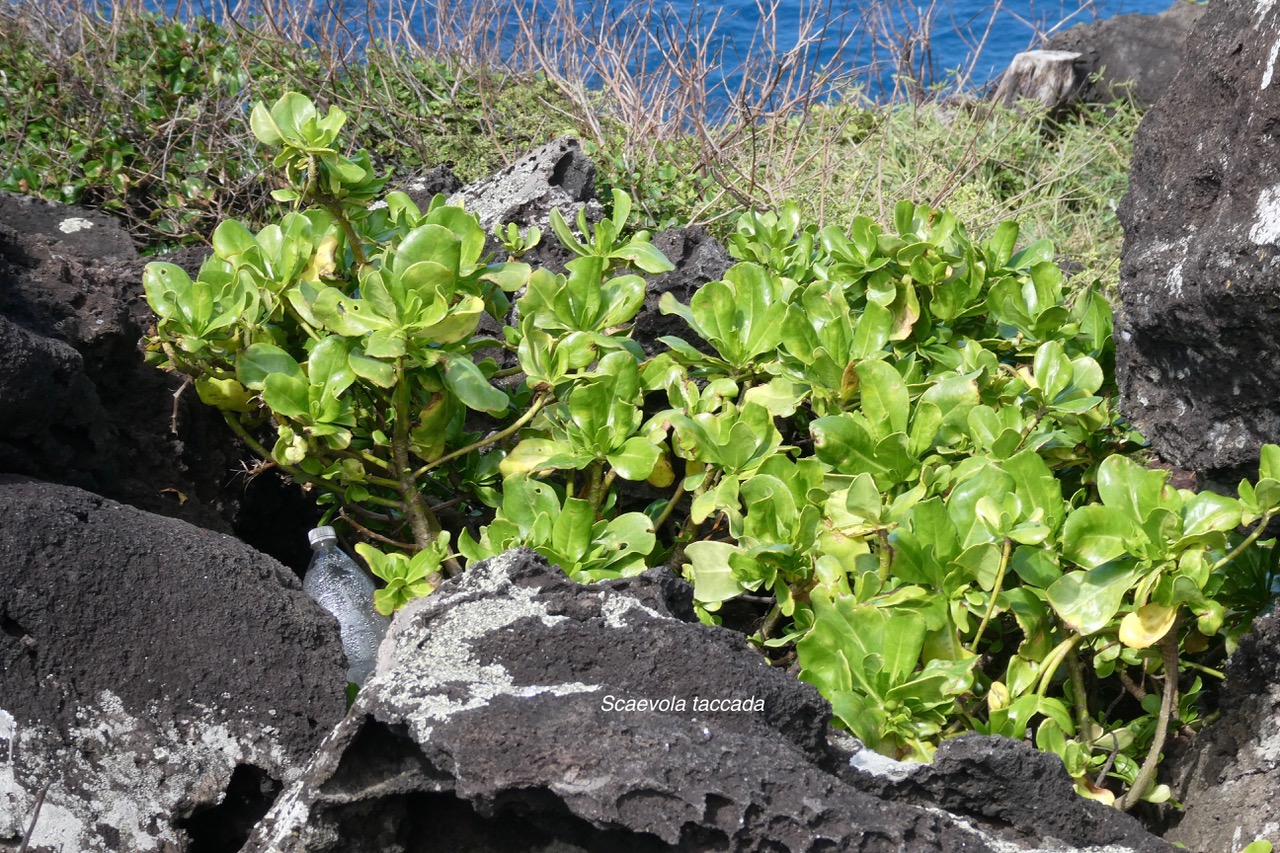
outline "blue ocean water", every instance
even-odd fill
[[[516,17],[536,20],[572,9],[571,15],[585,21],[622,17],[637,5],[648,6],[651,21],[679,22],[716,20],[711,34],[731,76],[736,63],[749,60],[758,47],[762,24],[779,51],[791,50],[804,30],[804,20],[814,16],[829,23],[825,31],[805,48],[804,56],[814,68],[827,64],[858,74],[869,95],[883,100],[892,94],[903,76],[930,86],[961,77],[969,90],[981,88],[999,75],[1016,53],[1036,45],[1041,37],[1081,23],[1091,23],[1121,14],[1155,14],[1182,0],[640,0],[384,0],[298,0],[321,7],[357,38],[367,36],[363,21],[377,21],[379,31],[405,31],[434,42],[427,21],[456,19],[478,10],[514,33]],[[274,0],[161,0],[166,8],[211,9],[214,17],[258,9]],[[652,23],[647,56],[652,65],[662,51],[662,40],[683,30]],[[412,10],[401,22],[395,19],[407,3]],[[722,91],[732,91],[736,82],[732,78]],[[435,15],[436,4],[442,4],[443,14]]]
[[[808,52],[816,67],[833,60],[848,69],[856,69],[869,95],[883,101],[902,91],[902,76],[921,83],[917,90],[933,85],[945,87],[959,79],[961,89],[978,90],[995,80],[1018,52],[1040,45],[1045,37],[1078,24],[1092,23],[1121,14],[1156,14],[1182,0],[900,0],[828,0],[821,8],[833,23],[822,40]],[[794,46],[802,21],[813,7],[802,0],[669,0],[668,4],[677,17],[701,11],[705,15],[717,15],[717,35],[725,40],[728,56],[749,51],[762,20],[762,10],[776,3],[776,39],[780,50]],[[912,49],[904,58],[904,46]]]

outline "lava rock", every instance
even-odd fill
[[[314,507],[273,473],[250,479],[251,455],[239,444],[216,410],[204,405],[183,378],[146,365],[138,343],[155,320],[142,293],[143,260],[136,255],[124,229],[104,214],[0,192],[0,471],[79,487],[149,511],[180,518],[207,529],[232,532],[300,568],[306,564],[305,530],[314,523]],[[163,258],[195,274],[208,251],[187,250]],[[270,519],[271,531],[258,530],[262,519]]]
[[[484,561],[399,613],[381,649],[377,671],[299,781],[286,788],[245,847],[245,853],[453,851],[463,849],[494,851],[574,850],[597,851],[1071,850],[1075,844],[1116,843],[1115,850],[1170,850],[1127,817],[1076,797],[1059,762],[1057,785],[1042,784],[1028,790],[1063,797],[1063,802],[1030,802],[1014,785],[987,778],[1023,765],[1013,780],[1056,772],[1049,762],[1021,752],[1004,762],[957,749],[953,761],[914,786],[953,785],[952,813],[936,805],[943,792],[918,797],[920,804],[886,798],[848,765],[849,756],[826,742],[830,709],[813,688],[766,664],[739,634],[691,622],[688,585],[661,569],[615,583],[578,586],[532,551],[518,550]],[[702,709],[697,700],[744,700],[747,710]],[[1073,815],[1079,825],[1040,819],[1048,813]],[[1004,806],[984,802],[990,796],[1007,796]],[[648,709],[622,703],[655,702]],[[986,778],[986,789],[966,777]]]
[[[82,355],[66,343],[28,331],[0,314],[0,414],[0,470],[35,472],[50,469],[60,471],[66,478],[93,482],[100,467],[99,460],[110,455],[109,421],[92,381],[85,375]]]
[[[487,233],[499,225],[514,223],[522,227],[537,226],[550,237],[549,213],[552,208],[558,209],[569,223],[574,222],[578,210],[585,208],[596,218],[603,212],[596,200],[595,182],[596,172],[594,163],[582,152],[578,139],[563,137],[526,153],[512,165],[487,178],[468,184],[449,198],[450,204],[461,205],[476,216]]]
[[[10,192],[0,192],[0,220],[17,234],[50,248],[59,254],[74,257],[92,257],[104,260],[134,261],[138,256],[130,237],[117,220],[102,212],[76,208]],[[27,258],[31,264],[39,261],[38,253]],[[23,241],[16,241],[18,251],[22,250]]]
[[[1205,12],[1207,5],[1178,0],[1167,10],[1155,15],[1130,14],[1113,17],[1097,23],[1077,25],[1050,37],[1043,45],[1044,50],[1069,52],[1079,54],[1074,63],[1077,85],[1073,99],[1086,103],[1109,104],[1123,98],[1145,108],[1155,104],[1168,89],[1181,66],[1189,33]]]
[[[1225,684],[1219,699],[1220,718],[1198,734],[1169,770],[1175,798],[1183,804],[1183,810],[1174,814],[1175,824],[1164,834],[1167,839],[1203,853],[1234,853],[1256,838],[1275,839],[1280,820],[1280,618],[1272,614],[1258,620],[1227,663]]]
[[[409,179],[400,187],[422,211],[426,211],[434,197],[439,193],[449,197],[463,188],[463,184],[447,165],[438,165],[417,176]]]
[[[941,809],[961,819],[973,819],[997,832],[1000,827],[1008,828],[1010,844],[1025,843],[1028,836],[1068,846],[1153,853],[1173,850],[1170,844],[1144,831],[1134,819],[1112,808],[1078,796],[1058,757],[1038,750],[1028,744],[1007,738],[969,734],[942,741],[933,762],[926,764],[897,762],[863,749],[851,738],[853,748],[845,746],[847,756],[845,775],[855,787],[894,802]]]
[[[722,279],[726,271],[734,264],[734,260],[720,244],[701,227],[668,229],[653,236],[652,244],[674,264],[675,269],[649,279],[644,304],[636,318],[632,336],[649,356],[665,349],[665,345],[658,342],[659,337],[672,336],[687,340],[702,350],[710,352],[710,346],[696,336],[681,317],[661,314],[659,304],[663,294],[670,293],[676,300],[687,305],[700,287],[709,282]]]
[[[1280,110],[1280,79],[1275,79],[1280,7],[1226,0],[1210,4],[1189,38],[1186,59],[1163,99],[1147,113],[1137,133],[1129,191],[1118,210],[1125,230],[1116,339],[1121,408],[1164,459],[1180,467],[1201,472],[1243,472],[1254,476],[1260,443],[1280,441],[1280,409],[1275,404],[1275,389],[1280,379],[1280,221],[1280,159],[1276,155]]]
[[[270,804],[273,789],[292,780],[345,710],[345,669],[336,622],[303,593],[295,576],[280,564],[230,537],[125,506],[74,488],[0,476],[0,847],[20,842],[42,797],[30,852],[235,850]],[[224,838],[238,824],[239,838]]]

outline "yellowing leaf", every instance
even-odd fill
[[[1000,711],[1009,706],[1010,702],[1010,693],[1008,688],[1000,681],[993,681],[989,689],[987,695],[987,701],[988,709],[992,712]]]
[[[240,412],[250,412],[254,407],[251,401],[253,395],[239,382],[233,379],[221,379],[209,377],[200,377],[195,383],[198,395],[205,404],[227,411]]]
[[[647,482],[656,488],[666,488],[672,485],[675,479],[675,475],[669,453],[664,449],[654,466],[652,473],[647,477]]]
[[[1115,795],[1109,790],[1103,787],[1096,786],[1086,778],[1081,778],[1076,780],[1074,787],[1077,793],[1085,797],[1102,803],[1108,806],[1114,806],[1115,802]]]
[[[328,278],[334,275],[336,268],[336,252],[338,244],[336,235],[329,235],[322,239],[316,248],[313,258],[302,274],[302,279],[309,281],[319,281],[323,278]]]
[[[1128,614],[1122,619],[1119,631],[1119,638],[1126,646],[1136,649],[1144,649],[1150,647],[1166,635],[1173,625],[1176,618],[1177,610],[1157,603],[1148,603],[1137,610]]]
[[[561,448],[555,441],[550,439],[528,438],[521,441],[502,461],[499,466],[500,473],[504,478],[517,474],[527,474],[533,471],[543,462],[557,452]]]

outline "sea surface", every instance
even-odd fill
[[[774,45],[783,52],[795,45],[807,18],[815,15],[829,23],[823,35],[811,42],[804,54],[815,68],[825,63],[856,74],[870,96],[883,100],[900,90],[903,76],[930,85],[954,83],[958,78],[969,91],[983,88],[999,75],[1016,53],[1037,45],[1046,36],[1077,24],[1094,22],[1122,14],[1155,14],[1185,0],[641,0],[650,7],[650,19],[716,21],[712,34],[730,76],[737,63],[757,54],[763,18]],[[446,3],[446,9],[480,8],[496,19],[513,20],[507,11],[518,6],[526,21],[569,8],[582,20],[624,15],[638,0],[434,0],[308,0],[324,6],[340,19],[381,20],[383,27],[407,1],[415,12],[405,16],[405,28],[430,41],[430,35],[423,32],[435,3]],[[255,8],[261,0],[161,0],[170,11],[177,6],[213,9],[213,15]],[[648,61],[653,62],[672,29],[654,33]],[[904,62],[904,45],[911,45],[910,59]],[[444,19],[458,18],[458,13],[446,10]]]

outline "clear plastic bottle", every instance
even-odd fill
[[[361,685],[375,667],[378,648],[390,624],[390,618],[379,614],[374,607],[375,583],[345,552],[338,548],[335,528],[323,526],[309,531],[308,538],[314,553],[304,579],[304,591],[337,619],[340,625],[342,646],[348,662],[348,682]]]

